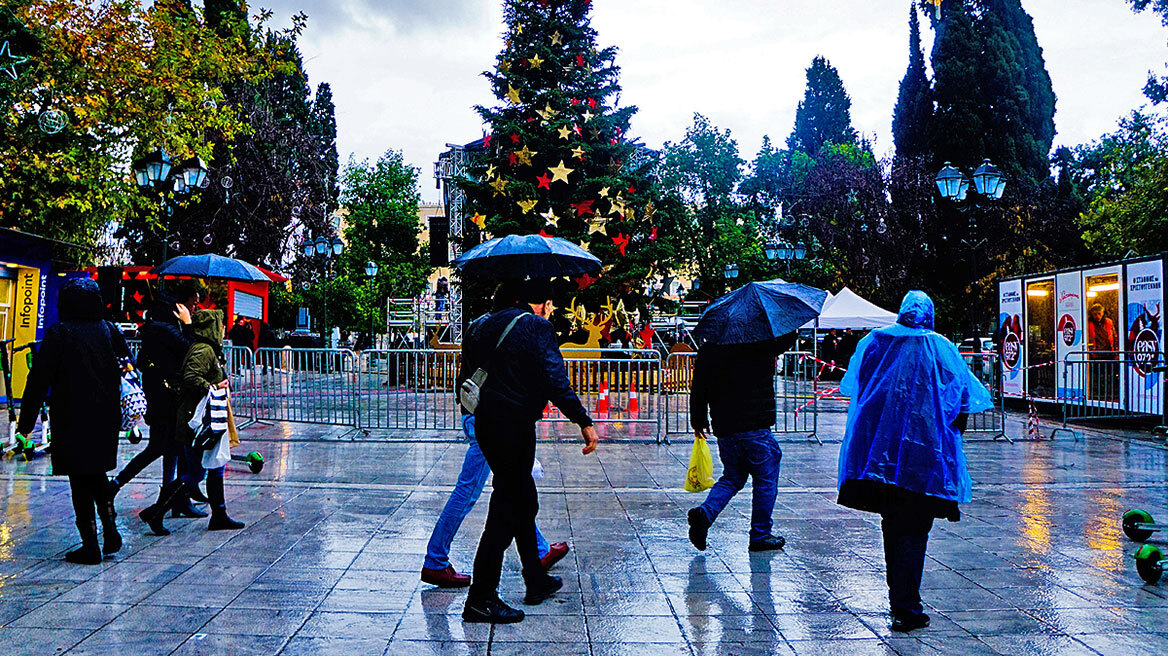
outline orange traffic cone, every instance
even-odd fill
[[[599,392],[599,397],[596,406],[595,414],[604,415],[609,412],[609,396],[608,385],[606,381],[602,380],[600,383]]]
[[[628,400],[628,412],[634,414],[639,412],[639,404],[637,390],[635,380],[632,380]]]
[[[551,413],[550,407],[550,403],[546,403],[548,404],[545,404],[545,409],[544,407],[542,415],[545,419],[549,417]]]

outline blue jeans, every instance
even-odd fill
[[[470,440],[458,480],[438,519],[428,544],[427,553],[424,563],[424,568],[442,570],[450,566],[449,557],[450,546],[463,521],[472,509],[480,496],[490,471],[488,464],[475,438],[474,415],[463,415],[464,434]],[[536,532],[537,547],[541,558],[549,552],[549,544],[537,527]]]
[[[700,507],[712,524],[734,495],[744,487],[748,476],[752,479],[753,491],[750,540],[757,541],[769,536],[773,527],[772,514],[776,497],[782,452],[770,429],[764,429],[717,437],[718,454],[723,466],[723,474],[710,490],[705,501]]]

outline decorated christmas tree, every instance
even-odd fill
[[[646,304],[645,281],[660,270],[670,250],[657,229],[654,185],[650,173],[657,156],[628,137],[629,121],[636,107],[619,107],[619,68],[614,64],[616,48],[599,49],[589,20],[590,0],[507,0],[505,4],[505,47],[497,57],[495,69],[485,73],[500,101],[495,107],[476,107],[485,123],[484,149],[461,184],[467,195],[466,214],[470,239],[513,234],[541,234],[563,238],[584,247],[601,260],[605,269],[597,276],[582,276],[564,284],[558,306],[586,307],[589,313],[626,307],[631,311]],[[614,327],[628,328],[627,317],[610,310]],[[576,312],[572,327],[579,328],[586,313]]]

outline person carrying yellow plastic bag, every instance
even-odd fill
[[[684,485],[685,491],[693,493],[704,491],[714,485],[712,457],[706,439],[699,437],[695,439],[691,454],[686,479]]]

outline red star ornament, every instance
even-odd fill
[[[489,134],[488,134],[483,137],[484,145],[485,147],[489,147],[491,146],[491,142],[493,138],[493,135]]]
[[[539,233],[540,236],[547,238],[550,238],[554,235],[547,233],[545,229],[541,229]]]
[[[510,140],[511,138],[512,143],[519,143],[520,139],[520,135],[516,133],[510,135]]]
[[[594,109],[596,108],[598,103],[595,99],[590,97],[591,98],[588,98],[587,102],[590,108]]]
[[[587,200],[572,204],[570,205],[576,209],[576,217],[591,215],[596,214],[592,208],[593,200]]]
[[[545,188],[550,190],[550,182],[553,180],[545,174],[542,174],[536,178],[537,182],[537,188]]]
[[[641,340],[642,348],[651,348],[653,338],[655,334],[655,330],[650,325],[646,325],[638,334]]]
[[[626,255],[625,249],[629,242],[629,237],[622,233],[617,236],[612,238],[613,242],[617,246],[622,257]]]
[[[655,242],[658,236],[658,229],[655,225],[652,229],[649,239],[651,242]]]
[[[634,194],[636,193],[636,189],[634,185],[630,185],[627,191],[628,191],[629,194]]]
[[[605,341],[610,342],[612,341],[611,333],[611,329],[613,325],[613,319],[610,319],[603,324],[601,332],[601,336]]]
[[[508,155],[508,159],[510,166],[517,166],[517,154],[513,152]]]
[[[578,290],[583,290],[598,280],[600,278],[586,273],[572,279],[577,283]]]
[[[583,54],[578,54],[576,57],[576,65],[581,67],[585,66],[585,59]]]

